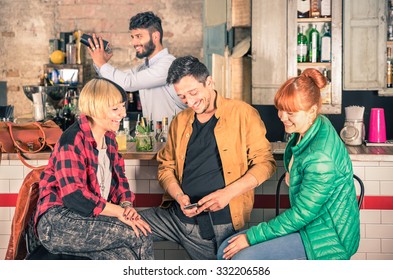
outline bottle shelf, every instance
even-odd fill
[[[317,18],[297,18],[297,22],[300,23],[317,23],[321,22],[322,23],[327,22],[331,22],[332,20],[332,18],[330,17],[325,17],[327,18],[321,17]]]
[[[308,62],[299,62],[297,63],[298,67],[311,68],[316,67],[320,67],[329,68],[331,66],[331,62],[318,62],[314,63]]]

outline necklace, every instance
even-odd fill
[[[105,175],[106,165],[105,154],[106,150],[105,149],[101,149],[99,152],[99,159],[98,168],[99,178],[97,175],[97,179],[99,180],[100,189],[101,191],[101,195],[104,195],[105,187]]]
[[[101,193],[101,197],[105,195],[105,187],[107,168],[107,160],[106,151],[105,138],[103,138],[101,147],[99,150],[98,162],[98,166],[97,179],[98,179]]]

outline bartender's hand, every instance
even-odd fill
[[[207,195],[198,201],[199,206],[197,210],[198,214],[204,211],[212,211],[212,212],[220,210],[227,206],[232,198],[232,195],[225,189],[220,189],[216,191]]]
[[[95,65],[100,68],[103,65],[108,62],[113,55],[113,53],[108,54],[105,50],[104,50],[102,37],[98,37],[95,33],[92,34],[93,40],[89,39],[90,47],[89,49],[88,47],[88,51],[92,58]]]

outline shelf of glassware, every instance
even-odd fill
[[[307,68],[315,68],[322,72],[324,68],[325,69],[326,69],[330,72],[331,72],[332,66],[332,62],[297,62],[297,66],[298,72],[299,75],[299,70],[302,71]],[[321,25],[325,23],[332,23],[332,18],[330,17],[324,17],[322,18],[297,18],[297,23],[298,25],[303,24],[311,24],[315,23],[316,24]],[[324,107],[322,110],[328,112],[332,109],[328,107],[332,102],[332,98],[331,85],[330,87],[330,91],[329,93],[325,93],[323,97],[322,98],[322,103]],[[331,77],[328,78],[331,79]]]

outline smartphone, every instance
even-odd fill
[[[191,209],[197,207],[198,207],[198,203],[194,203],[184,206],[184,209]]]
[[[90,38],[94,44],[93,37],[90,35],[86,34],[82,34],[80,41],[83,44],[88,47],[90,47],[89,41],[87,40]],[[105,52],[110,53],[112,52],[112,50],[109,46],[107,41],[105,40],[103,40],[104,48]]]

